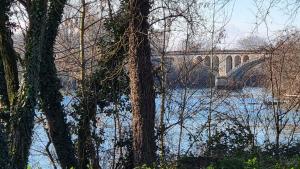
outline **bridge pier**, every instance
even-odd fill
[[[227,77],[223,76],[218,76],[220,77],[216,77],[215,82],[215,87],[218,89],[225,89],[227,87],[228,83]]]

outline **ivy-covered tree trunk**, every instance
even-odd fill
[[[95,86],[86,82],[89,80],[86,76],[86,68],[85,45],[85,21],[87,12],[86,9],[86,5],[87,5],[85,0],[81,0],[80,19],[80,31],[79,46],[80,50],[79,55],[81,64],[80,68],[81,70],[80,87],[79,92],[80,102],[77,109],[78,113],[77,113],[80,117],[78,127],[79,125],[78,134],[78,153],[79,169],[88,169],[90,164],[96,169],[100,168],[98,159],[96,158],[95,147],[92,140],[91,133],[91,129],[90,124],[93,117],[94,119],[96,112],[96,103],[94,95],[90,90]]]
[[[147,21],[150,7],[150,0],[129,0],[129,13],[130,17],[129,26],[129,72],[131,95],[131,102],[133,114],[133,138],[134,160],[136,166],[144,164],[151,165],[155,162],[155,156],[156,148],[154,134],[155,101],[154,84],[152,73],[151,55],[151,51],[148,36],[149,25]]]
[[[0,124],[1,122],[1,113],[3,113],[2,111],[9,106],[9,104],[7,92],[7,88],[6,83],[4,70],[1,54],[0,55]]]
[[[66,122],[65,115],[61,102],[63,97],[59,91],[61,87],[60,82],[57,76],[57,70],[55,66],[54,59],[54,47],[55,41],[57,34],[59,25],[61,20],[64,7],[66,0],[51,0],[48,15],[45,34],[44,38],[44,42],[42,48],[40,76],[40,97],[42,105],[42,108],[46,116],[48,123],[50,135],[58,157],[60,164],[62,168],[70,168],[72,167],[77,168],[77,162],[74,148]]]
[[[5,73],[5,77],[6,81],[8,98],[11,105],[12,103],[13,105],[13,100],[14,100],[17,94],[19,86],[18,74],[17,63],[17,57],[16,53],[13,48],[13,44],[11,36],[11,32],[9,26],[10,26],[9,21],[8,14],[10,6],[11,6],[12,0],[2,0],[0,3],[0,56],[3,63],[3,69]]]
[[[8,98],[6,78],[12,81],[8,81],[14,83],[13,78],[18,76],[14,73],[11,80],[9,76],[5,76],[5,74],[12,75],[14,68],[17,69],[16,64],[11,63],[15,63],[9,61],[14,61],[14,54],[12,50],[11,52],[12,46],[9,28],[9,23],[8,12],[11,4],[11,0],[2,0],[0,3],[0,164],[1,168],[9,168],[10,157],[8,151],[8,145],[7,134],[8,118],[5,111],[9,108],[9,98]],[[9,90],[10,92],[13,87],[9,86]],[[3,63],[4,60],[5,66]],[[11,66],[14,65],[15,67]],[[4,72],[7,71],[7,73]]]
[[[9,167],[8,164],[9,158],[7,141],[6,132],[6,127],[5,125],[7,121],[6,115],[4,114],[7,106],[9,105],[7,93],[6,84],[5,78],[3,65],[1,55],[0,53],[0,166],[4,168],[8,168]]]
[[[7,161],[9,161],[8,147],[7,142],[6,133],[4,124],[5,122],[2,116],[4,112],[5,107],[9,105],[7,93],[6,84],[5,78],[3,65],[1,55],[0,53],[0,166],[4,167],[2,168],[7,168],[9,167]]]
[[[78,151],[79,165],[79,169],[89,169],[88,165],[92,165],[92,169],[100,169],[99,162],[99,160],[96,155],[95,147],[93,143],[93,140],[91,132],[91,127],[90,127],[92,119],[94,119],[96,114],[97,106],[96,104],[95,93],[85,91],[85,96],[80,98],[81,99],[77,109],[78,113],[80,116],[79,122],[78,127],[79,125],[78,134]],[[96,91],[94,90],[93,89],[94,85],[90,85],[92,86],[85,86],[91,91]]]
[[[8,147],[6,139],[7,140],[4,130],[6,129],[4,129],[4,125],[2,124],[1,123],[1,119],[0,121],[0,164],[1,168],[3,168],[8,169],[9,167],[9,160]]]
[[[25,51],[25,64],[24,83],[23,83],[17,98],[16,104],[13,105],[12,109],[10,133],[11,135],[10,151],[11,157],[11,167],[14,169],[23,169],[27,168],[28,157],[29,155],[29,150],[32,142],[32,138],[34,123],[35,108],[37,95],[38,91],[39,79],[41,48],[41,44],[43,36],[44,31],[44,27],[45,15],[47,8],[47,1],[43,0],[35,0],[31,1],[29,17],[30,22],[28,31],[27,33]]]
[[[8,99],[5,80],[4,74],[4,70],[2,61],[1,54],[0,55],[0,166],[4,167],[2,168],[6,168],[10,167],[8,165],[9,158],[8,153],[8,148],[7,143],[5,125],[4,127],[5,122],[3,118],[4,112],[5,107],[8,106]]]

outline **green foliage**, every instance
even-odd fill
[[[92,81],[97,85],[96,90],[98,93],[97,97],[98,99],[98,104],[100,107],[102,109],[111,103],[115,103],[118,102],[120,108],[126,111],[130,110],[126,104],[129,98],[123,96],[128,96],[129,92],[129,79],[124,65],[127,54],[127,41],[126,30],[128,26],[128,22],[127,15],[126,11],[127,1],[121,1],[121,5],[119,10],[109,18],[105,22],[105,27],[106,33],[103,34],[98,43],[99,49],[103,52],[102,58],[99,62],[94,73],[92,77]],[[106,112],[115,112],[110,109]]]
[[[126,152],[124,157],[119,160],[116,166],[122,167],[125,168],[134,168],[133,153],[133,148],[132,143],[133,139],[132,132],[131,130],[129,131],[125,131],[124,134],[124,138],[121,140],[117,142],[117,147],[124,147],[125,151]]]
[[[157,169],[156,165],[155,164],[151,164],[153,165],[151,166],[144,164],[143,165],[134,167],[134,169]],[[170,166],[167,166],[163,167],[158,167],[161,169],[176,169],[174,167]]]
[[[153,169],[155,168],[149,167],[145,164],[144,165],[133,168],[136,169]]]
[[[34,166],[32,166],[28,164],[26,168],[27,169],[42,169],[42,167],[38,166],[40,165]]]
[[[209,165],[206,169],[215,169],[213,165],[211,165],[213,164]]]
[[[258,169],[258,167],[257,158],[255,157],[251,159],[249,159],[249,160],[245,162],[245,169]]]
[[[221,157],[232,156],[242,154],[246,154],[246,152],[250,153],[253,151],[251,145],[252,145],[253,135],[248,131],[250,130],[246,128],[238,125],[233,125],[220,130],[221,131],[216,131],[215,135],[208,141],[208,148],[206,154],[210,154],[211,153],[215,155],[213,156]]]
[[[198,158],[191,155],[189,156],[183,156],[175,162],[177,163],[177,168],[183,169],[188,168],[192,169],[197,168],[199,163]]]
[[[272,158],[267,155],[260,158],[256,157],[250,158],[251,159],[246,159],[240,156],[241,157],[230,157],[218,160],[218,161],[214,163],[207,166],[206,169],[299,169],[300,167],[300,158],[297,156],[293,158],[276,160],[275,158]],[[187,165],[182,168],[191,168],[191,167]]]
[[[229,169],[240,169],[244,168],[244,161],[242,159],[238,158],[226,158],[222,160],[217,163],[216,168]]]
[[[78,139],[76,142],[79,152],[79,156],[85,157],[81,165],[88,164],[88,159],[92,159],[93,154],[89,153],[93,151],[87,150],[86,141],[88,139],[92,140],[97,146],[104,142],[104,133],[102,129],[99,129],[99,133],[91,132],[96,126],[96,116],[102,113],[108,116],[114,116],[122,112],[126,112],[130,110],[129,97],[128,98],[129,90],[129,79],[124,65],[127,54],[126,38],[125,33],[127,26],[127,22],[124,18],[124,9],[119,9],[121,10],[105,21],[105,31],[97,44],[100,52],[101,52],[101,59],[96,63],[95,68],[89,77],[85,77],[85,81],[81,83],[81,89],[76,92],[78,101],[72,105],[75,113],[72,113],[73,118],[79,123],[73,122],[73,129],[78,135]],[[119,165],[129,165],[130,167],[131,159],[128,154],[128,158],[122,159]],[[126,140],[123,138],[117,141],[117,146],[123,147],[127,146]],[[130,149],[128,153],[132,157]]]
[[[194,157],[185,157],[178,163],[182,163],[176,167],[175,167],[171,165],[166,165],[165,167],[161,167],[159,168],[166,169],[194,169],[201,167],[199,168],[214,169],[299,169],[300,167],[300,159],[299,157],[295,157],[291,159],[284,161],[278,161],[274,160],[271,164],[259,163],[258,157],[254,157],[247,159],[240,157],[229,157],[217,160],[217,161],[204,167],[197,166],[193,165],[196,161],[192,160]],[[143,166],[135,167],[135,169],[152,169],[156,168],[150,167],[146,165],[141,165]],[[260,159],[261,162],[265,159]],[[185,161],[186,163],[182,162]]]

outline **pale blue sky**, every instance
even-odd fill
[[[291,17],[292,5],[288,9],[286,6],[286,2],[299,1],[297,0],[276,0],[281,2],[271,7],[268,16],[267,14],[266,22],[262,22],[261,14],[259,11],[258,6],[262,6],[263,11],[265,12],[271,0],[228,0],[229,2],[226,7],[221,10],[217,12],[216,16],[215,25],[217,31],[226,23],[224,28],[225,30],[225,37],[218,46],[225,49],[238,48],[238,40],[244,38],[248,36],[259,36],[266,39],[266,41],[270,42],[275,39],[276,35],[278,35],[279,31],[288,28],[286,27],[300,28],[300,13],[295,16]],[[200,33],[196,39],[200,41],[204,41],[210,43],[211,37],[212,22],[213,10],[212,8],[208,8],[204,9],[198,9],[202,16],[206,19],[205,25],[209,30],[202,31],[203,28],[199,27]],[[182,24],[181,19],[175,26],[178,31],[174,31],[169,46],[169,50],[180,50],[182,47],[182,42],[186,36],[186,24]],[[217,9],[221,6],[224,0],[216,0],[217,4]],[[202,0],[200,1],[211,3],[213,0]],[[300,6],[300,2],[298,2],[298,6]],[[260,4],[256,4],[257,1]]]
[[[225,42],[226,46],[233,47],[238,39],[251,35],[257,35],[265,38],[269,37],[271,40],[275,36],[278,31],[284,29],[288,26],[290,27],[293,26],[299,28],[300,26],[300,19],[299,14],[293,17],[290,16],[291,9],[287,9],[285,2],[278,4],[270,9],[270,13],[267,18],[267,25],[264,23],[258,24],[258,28],[256,23],[261,21],[261,19],[256,17],[258,13],[258,9],[256,3],[255,5],[255,0],[233,0],[234,5],[231,18],[225,28],[226,32],[226,38]],[[264,8],[268,4],[269,0],[264,0]]]

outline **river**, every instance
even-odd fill
[[[208,117],[210,111],[212,119],[211,125],[211,133],[224,129],[233,125],[232,120],[242,125],[248,126],[255,137],[255,143],[258,145],[262,144],[266,139],[273,140],[275,135],[274,124],[274,119],[273,117],[275,110],[280,113],[286,125],[282,132],[281,138],[280,142],[288,142],[293,138],[295,141],[299,136],[299,128],[298,123],[300,119],[298,115],[299,111],[292,110],[287,112],[283,109],[275,109],[269,104],[272,99],[269,92],[263,88],[244,88],[240,90],[232,91],[208,89],[175,89],[168,92],[166,104],[165,120],[165,124],[168,129],[166,136],[167,151],[172,154],[176,154],[178,147],[180,130],[179,117],[183,117],[183,126],[181,144],[181,154],[188,152],[196,155],[201,154],[201,146],[204,146],[208,135]],[[53,168],[48,158],[45,154],[44,149],[48,142],[47,136],[41,124],[35,126],[34,138],[31,150],[30,161],[30,167],[35,168],[41,167],[44,168]],[[111,160],[109,155],[113,146],[113,121],[111,116],[99,115],[98,117],[101,121],[98,127],[104,128],[104,133],[105,141],[101,146],[101,150],[100,154],[105,154],[100,161],[105,161],[107,162]],[[121,115],[124,129],[130,128],[130,113],[125,111]],[[160,97],[156,97],[156,107],[157,111],[156,118],[157,127],[159,123],[160,101]],[[66,107],[72,101],[70,97],[65,97],[64,104]],[[55,152],[51,144],[50,151]],[[106,168],[107,163],[101,164]]]

